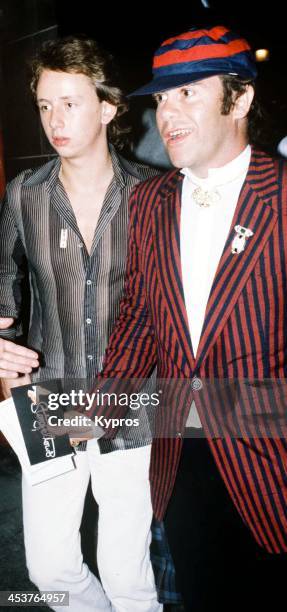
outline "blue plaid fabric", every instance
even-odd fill
[[[182,599],[181,594],[176,590],[175,575],[175,570],[164,529],[164,523],[157,521],[154,517],[152,524],[152,540],[150,550],[151,560],[153,567],[158,597],[159,602],[165,604],[182,604]]]

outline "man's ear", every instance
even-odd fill
[[[108,102],[104,100],[101,104],[101,119],[103,124],[106,125],[110,123],[115,116],[117,112],[117,107]]]
[[[250,85],[246,85],[245,92],[238,96],[234,103],[233,110],[232,108],[233,115],[235,119],[241,119],[246,117],[250,109],[254,96],[254,88]]]

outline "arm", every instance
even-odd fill
[[[21,300],[21,293],[20,286],[23,275],[23,264],[25,257],[24,248],[20,238],[16,222],[9,204],[8,188],[1,207],[0,218],[0,231],[1,235],[0,250],[0,317],[3,318],[17,319],[19,315]],[[14,339],[16,334],[13,320],[13,326],[5,336]]]
[[[13,342],[16,336],[15,320],[19,315],[21,300],[21,294],[20,285],[23,275],[22,268],[24,257],[24,249],[17,230],[16,224],[9,206],[8,196],[6,195],[1,209],[0,218],[0,230],[2,238],[0,245],[0,378],[6,378],[11,379],[18,378],[19,373],[24,374],[30,373],[33,367],[38,367],[38,357],[36,352],[18,345]],[[9,388],[9,382],[7,384]]]
[[[142,241],[141,230],[138,213],[137,188],[131,196],[129,205],[130,209],[128,239],[128,251],[124,294],[120,306],[120,314],[114,328],[107,347],[102,371],[99,377],[104,378],[114,377],[123,378],[144,378],[150,375],[154,367],[156,360],[155,341],[152,320],[146,302],[144,280],[141,262],[141,245]]]

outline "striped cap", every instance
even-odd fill
[[[199,29],[194,29],[175,37],[165,40],[155,54],[153,64],[153,78],[151,82],[129,95],[135,96],[155,93],[170,89],[215,75],[229,74],[252,80],[256,78],[257,72],[255,61],[248,42],[223,26],[216,26],[211,28]]]

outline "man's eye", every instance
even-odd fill
[[[167,95],[163,93],[158,93],[160,94],[155,94],[154,93],[153,98],[157,104],[159,104],[165,100],[167,99]]]
[[[67,109],[68,107],[69,109],[74,107],[75,105],[75,103],[71,102],[67,102],[66,105]]]
[[[49,110],[49,106],[45,104],[43,104],[39,106],[40,113],[41,112],[47,112]]]
[[[182,90],[183,96],[189,98],[187,97],[192,97],[194,94],[194,90],[191,88],[185,88]]]

